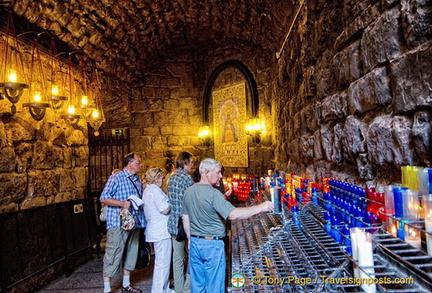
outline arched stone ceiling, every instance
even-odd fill
[[[45,30],[53,30],[58,37],[72,48],[81,50],[96,62],[97,66],[110,73],[114,73],[123,79],[129,79],[138,72],[142,72],[148,65],[159,60],[169,53],[179,49],[185,49],[194,51],[205,46],[217,46],[226,43],[240,44],[249,43],[265,54],[274,54],[279,50],[290,24],[295,9],[300,1],[287,0],[175,0],[13,0],[12,7],[14,12]]]

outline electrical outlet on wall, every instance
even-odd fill
[[[75,214],[82,213],[83,211],[83,204],[75,204],[74,207],[74,212]]]

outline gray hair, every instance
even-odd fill
[[[200,162],[199,169],[199,173],[202,174],[206,172],[207,171],[213,171],[216,167],[217,166],[221,164],[216,160],[211,158],[206,158]]]
[[[135,160],[135,156],[136,154],[132,152],[130,153],[129,153],[124,157],[123,161],[124,167],[128,166],[129,163],[134,161]]]

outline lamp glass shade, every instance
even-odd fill
[[[209,126],[205,125],[206,126],[200,126],[198,132],[198,137],[203,138],[208,137],[210,133]]]
[[[16,83],[18,79],[17,74],[15,70],[9,70],[8,78],[8,82]]]
[[[262,128],[261,125],[261,119],[259,118],[250,118],[246,126],[246,131],[250,133],[261,133]]]
[[[73,105],[69,105],[67,111],[68,114],[74,115],[76,113],[75,108],[75,106]]]

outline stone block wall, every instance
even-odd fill
[[[245,174],[253,174],[260,176],[267,172],[268,169],[274,169],[275,163],[275,135],[274,126],[277,120],[273,113],[278,102],[274,94],[274,69],[275,60],[274,56],[269,56],[269,52],[262,47],[240,40],[236,40],[218,44],[208,43],[197,50],[196,55],[201,57],[195,61],[194,72],[194,77],[195,85],[199,92],[198,101],[201,108],[206,84],[215,69],[222,63],[233,60],[237,60],[243,63],[251,73],[257,85],[259,103],[258,108],[258,116],[264,120],[265,128],[260,137],[260,143],[254,143],[250,140],[248,141],[249,165],[247,168],[226,168],[224,175],[229,176],[234,173]],[[229,67],[221,72],[219,76],[214,83],[213,90],[233,85],[245,80],[243,76],[232,67]],[[200,159],[215,156],[212,142],[208,148],[198,144]],[[210,103],[208,111],[210,124],[213,122],[212,109],[213,105]]]
[[[11,117],[3,116],[0,124],[0,213],[9,212],[66,201],[85,198],[88,172],[88,164],[87,129],[82,127],[76,129],[65,124],[61,125],[53,125],[49,123],[36,123],[27,115],[19,113]]]
[[[300,14],[293,31],[279,61],[277,77],[278,82],[274,86],[274,91],[281,102],[276,114],[278,121],[276,134],[284,143],[277,146],[276,153],[276,167],[299,173],[315,180],[328,176],[336,177],[358,184],[387,184],[400,181],[400,165],[430,166],[432,155],[431,133],[432,97],[430,86],[432,79],[430,71],[432,60],[432,8],[427,2],[414,0],[395,1],[362,1],[354,4],[350,1],[316,1],[312,3],[307,1]]]
[[[209,146],[205,144],[197,136],[199,126],[203,123],[202,109],[204,89],[209,77],[214,69],[223,62],[230,60],[240,60],[248,67],[256,79],[259,93],[259,116],[265,120],[266,130],[261,136],[261,142],[257,144],[249,143],[249,168],[227,168],[225,176],[236,173],[261,175],[269,169],[274,169],[274,144],[272,111],[275,102],[268,86],[272,81],[269,65],[261,52],[251,45],[241,43],[236,45],[242,49],[236,50],[227,50],[234,44],[227,44],[221,47],[213,46],[202,48],[203,52],[195,52],[194,57],[185,52],[175,56],[168,55],[157,67],[149,67],[142,81],[131,85],[130,99],[125,104],[131,116],[130,128],[131,140],[131,149],[139,154],[143,162],[142,175],[150,166],[163,167],[167,158],[173,159],[181,151],[188,151],[194,155],[196,162],[208,157],[214,158],[214,146],[211,138]],[[221,74],[213,89],[229,86],[245,80],[240,73],[235,74],[231,68]],[[110,115],[110,120],[104,127],[114,126],[123,123],[116,115]],[[212,104],[208,109],[210,124],[212,124]],[[206,56],[199,59],[195,56]]]
[[[146,72],[144,79],[139,83],[132,85],[133,89],[130,97],[129,112],[131,116],[130,132],[131,140],[131,150],[139,154],[143,163],[142,173],[153,166],[163,168],[167,159],[173,159],[181,151],[188,151],[195,156],[199,156],[199,148],[200,142],[197,137],[198,129],[201,123],[201,109],[199,105],[199,95],[194,85],[193,78],[193,61],[187,58],[179,62],[167,61],[156,68],[150,69]]]
[[[29,101],[29,90],[26,90],[16,105],[17,113],[12,115],[11,104],[6,98],[0,100],[0,214],[77,199],[82,199],[87,197],[88,158],[87,125],[82,121],[75,125],[69,124],[66,120],[60,119],[62,112],[48,108],[44,119],[38,123],[30,115],[28,109],[21,105]],[[27,76],[26,82],[29,82],[31,63],[31,56],[27,54],[22,54],[23,71]],[[41,53],[42,65],[45,71],[49,73],[49,55]],[[3,35],[0,39],[0,47],[2,58],[5,45]],[[31,52],[31,47],[24,43],[18,49]],[[39,79],[40,71],[34,71],[33,80]],[[66,67],[65,62],[60,66]]]

